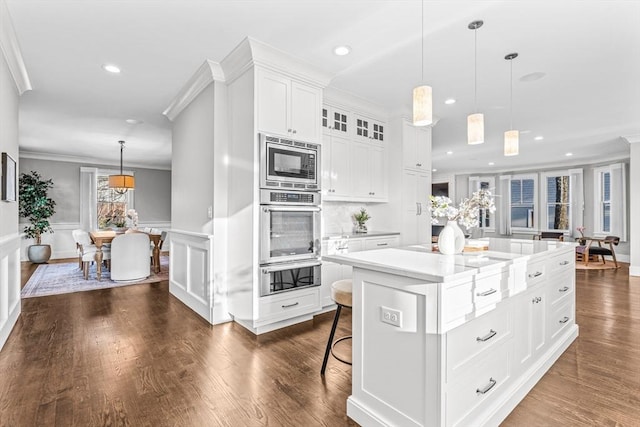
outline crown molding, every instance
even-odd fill
[[[318,67],[308,63],[288,53],[273,47],[250,37],[246,37],[221,61],[228,83],[232,82],[252,67],[256,66],[271,70],[313,86],[323,88],[327,86],[334,76],[329,73],[322,71]]]
[[[640,142],[640,134],[633,134],[635,135],[630,135],[620,137],[630,144]]]
[[[41,160],[65,162],[103,166],[116,166],[119,171],[120,161],[105,161],[105,159],[99,158],[85,157],[64,155],[52,153],[38,152],[32,152],[23,150],[19,150],[19,158]],[[149,169],[158,170],[171,170],[171,166],[156,164],[158,165],[153,165],[127,162],[127,168]]]
[[[0,48],[7,63],[10,72],[20,95],[27,91],[32,89],[31,83],[23,59],[15,32],[5,0],[0,0]]]
[[[172,121],[211,83],[215,81],[225,82],[225,77],[224,72],[219,64],[210,60],[206,60],[197,70],[182,88],[170,104],[162,113]]]

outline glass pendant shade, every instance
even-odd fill
[[[115,189],[116,192],[122,193],[128,190],[133,190],[135,187],[135,180],[134,176],[130,175],[110,175],[108,179],[109,188]]]
[[[468,144],[471,145],[481,144],[484,143],[484,115],[480,113],[468,115],[467,121],[468,139]]]
[[[413,126],[426,126],[432,124],[432,88],[429,86],[421,86],[415,87],[413,91]]]
[[[511,130],[504,133],[504,156],[514,156],[519,154],[519,130]]]

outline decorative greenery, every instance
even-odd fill
[[[54,233],[48,219],[55,213],[55,201],[47,196],[48,190],[53,187],[52,179],[44,180],[38,172],[32,171],[29,173],[21,173],[19,180],[19,214],[22,218],[26,218],[30,222],[30,226],[25,226],[24,231],[27,238],[34,238],[37,245],[41,244],[41,235],[47,232]]]
[[[372,218],[371,217],[367,212],[365,208],[361,208],[359,213],[354,214],[353,217],[354,219],[357,223],[361,227],[365,225],[366,221],[367,221]]]

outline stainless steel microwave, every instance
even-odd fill
[[[288,189],[300,191],[320,191],[320,145],[260,133],[260,153],[261,157],[260,170],[260,187],[266,189]]]

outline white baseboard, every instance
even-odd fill
[[[632,276],[640,276],[640,266],[636,266],[632,265],[629,268],[629,275]]]

